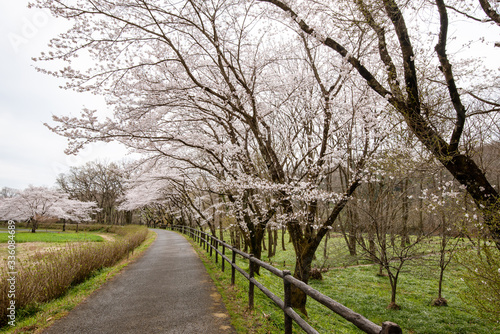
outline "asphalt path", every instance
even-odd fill
[[[212,334],[236,333],[230,323],[230,319],[212,280],[207,273],[201,261],[192,247],[184,237],[174,232],[162,230],[154,230],[159,236],[140,259],[126,267],[123,272],[107,283],[74,309],[65,317],[57,321],[43,333],[49,334],[136,333],[146,334],[153,333],[181,333]]]

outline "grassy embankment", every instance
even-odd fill
[[[451,263],[445,274],[443,295],[447,298],[449,306],[443,307],[432,306],[432,301],[437,297],[438,269],[432,265],[434,258],[430,256],[409,262],[401,274],[399,280],[397,303],[401,306],[401,310],[387,310],[390,299],[389,277],[379,276],[379,267],[353,258],[344,250],[342,237],[331,239],[328,244],[328,258],[323,257],[323,248],[319,249],[313,267],[331,268],[323,274],[323,280],[311,280],[310,285],[324,294],[352,309],[379,325],[384,321],[392,321],[399,324],[405,333],[438,334],[473,334],[489,334],[500,333],[500,323],[490,322],[476,316],[475,310],[468,306],[460,296],[467,298],[466,286],[461,279],[464,270],[458,263]],[[230,268],[227,264],[225,274],[220,271],[220,260],[217,266],[198,245],[194,245],[211,276],[218,287],[238,333],[279,333],[284,331],[283,312],[256,287],[255,308],[254,312],[249,312],[247,306],[248,283],[240,274],[236,272],[236,287],[230,287]],[[313,300],[308,298],[308,322],[321,333],[363,333],[359,329]],[[281,269],[293,270],[294,258],[292,243],[286,243],[287,251],[279,250],[271,260],[264,256],[264,260]],[[282,281],[262,268],[261,274],[257,279],[282,299]],[[237,260],[239,266],[248,270],[248,262]],[[300,329],[294,324],[294,332],[301,333]],[[227,257],[232,257],[229,250]]]
[[[58,233],[47,233],[39,232],[30,235],[20,232],[16,234],[16,254],[18,261],[17,266],[15,299],[16,303],[16,326],[12,328],[8,325],[2,328],[2,332],[11,333],[36,333],[56,319],[65,314],[137,256],[151,244],[156,234],[148,231],[145,227],[131,226],[125,227],[109,226],[94,233],[76,233],[72,232]],[[7,270],[4,263],[0,269],[1,284],[0,288],[2,292],[0,302],[2,314],[6,310],[6,306],[9,301],[7,297]],[[5,258],[4,249],[1,256]],[[4,313],[1,319],[6,319]]]

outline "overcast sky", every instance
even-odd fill
[[[54,19],[42,10],[26,8],[28,0],[12,0],[0,2],[0,182],[0,188],[7,187],[22,189],[31,184],[38,186],[54,186],[57,175],[68,170],[70,166],[77,166],[88,161],[99,159],[109,161],[119,160],[126,157],[126,150],[116,144],[94,144],[77,156],[67,156],[63,153],[66,146],[66,139],[53,133],[42,124],[51,121],[52,115],[78,114],[84,106],[93,109],[104,109],[105,106],[101,98],[60,89],[63,82],[54,78],[36,71],[31,57],[37,56],[42,50],[47,50],[46,46],[50,38],[65,30],[65,23]]]

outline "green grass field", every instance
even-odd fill
[[[104,239],[100,236],[92,233],[82,232],[77,233],[73,232],[38,232],[34,233],[28,232],[17,232],[15,235],[15,239],[16,243],[35,242],[61,243],[72,242],[102,242]],[[9,234],[7,233],[0,233],[0,243],[7,243]]]

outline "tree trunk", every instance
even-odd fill
[[[307,284],[309,279],[311,270],[311,266],[314,254],[309,246],[309,249],[301,254],[299,253],[297,256],[297,260],[293,276],[298,279]],[[292,285],[292,298],[291,303],[293,308],[301,312],[307,316],[306,304],[307,300],[307,295],[301,290]]]
[[[249,241],[250,254],[252,254],[255,258],[260,259],[262,258],[262,249],[261,245],[263,244],[264,236],[265,229],[259,224],[256,226],[251,225],[248,233],[250,234]],[[252,266],[255,275],[260,275],[260,266],[259,266],[252,262],[250,265]]]
[[[349,252],[351,256],[357,256],[357,245],[356,247],[357,242],[357,238],[355,234],[354,233],[350,233],[349,236]]]
[[[419,218],[418,222],[419,232],[418,230],[419,236],[420,236],[424,235],[424,231],[423,212],[423,199],[420,195],[419,197],[418,204]],[[419,193],[422,194],[423,190],[423,184],[421,179],[420,182]]]
[[[38,221],[36,219],[32,219],[32,228],[31,232],[34,233],[36,233],[36,231],[38,227]]]
[[[220,235],[219,239],[222,241],[224,241],[224,231],[223,226],[222,219],[220,219],[219,226],[219,235]]]
[[[397,289],[398,277],[397,275],[393,275],[389,268],[387,270],[389,277],[391,288],[391,301],[388,307],[390,309],[392,309],[399,310],[400,308],[396,303]]]
[[[262,244],[262,250],[266,251],[268,250],[266,246],[265,238],[265,234],[266,232],[264,229],[263,233]]]
[[[125,216],[126,214],[126,223],[128,224],[132,224],[133,220],[133,212],[131,211],[126,211]]]
[[[438,285],[438,298],[434,301],[433,306],[447,306],[447,301],[442,296],[442,288],[445,270],[447,266],[446,259],[446,247],[448,243],[447,241],[446,230],[447,225],[446,224],[446,217],[443,211],[442,216],[442,224],[441,239],[440,256],[439,265],[440,271]],[[452,254],[449,255],[452,256]]]
[[[286,227],[283,227],[282,230],[282,235],[281,242],[282,250],[285,251],[286,251],[285,243]]]
[[[403,189],[402,200],[403,198],[402,207],[402,222],[401,243],[401,247],[405,247],[406,245],[410,244],[410,239],[408,233],[409,208],[408,187],[409,189],[409,180],[410,179],[406,178],[403,183]]]
[[[357,244],[356,227],[357,220],[355,213],[355,209],[351,207],[346,207],[347,216],[345,224],[340,223],[341,231],[351,256],[357,256],[356,242]]]
[[[241,241],[239,229],[236,229],[236,230],[232,232],[233,236],[234,239],[233,244],[236,248],[237,249],[241,249],[241,246],[240,239]]]
[[[468,192],[474,200],[479,210],[482,212],[485,223],[489,227],[490,234],[498,249],[500,250],[500,199],[497,191],[491,185],[486,178],[485,175],[472,159],[464,155],[459,154],[447,160],[441,161],[450,172],[461,184],[465,186]]]
[[[444,267],[442,266],[441,265],[440,272],[438,287],[438,299],[442,299],[442,287],[444,275]]]
[[[267,228],[268,240],[268,258],[270,259],[272,258],[274,254],[273,253],[273,235],[270,227]]]
[[[243,243],[243,252],[248,253],[248,250],[249,246],[247,242],[245,237],[241,236],[241,240]]]
[[[278,233],[277,229],[274,229],[273,232],[273,256],[276,255],[278,239]]]
[[[323,253],[323,258],[326,259],[328,258],[328,241],[330,233],[327,233],[325,236],[324,248]]]
[[[374,255],[376,252],[376,247],[374,238],[374,234],[370,231],[368,235],[369,243],[369,252],[371,257],[373,261],[375,261],[374,256]]]

